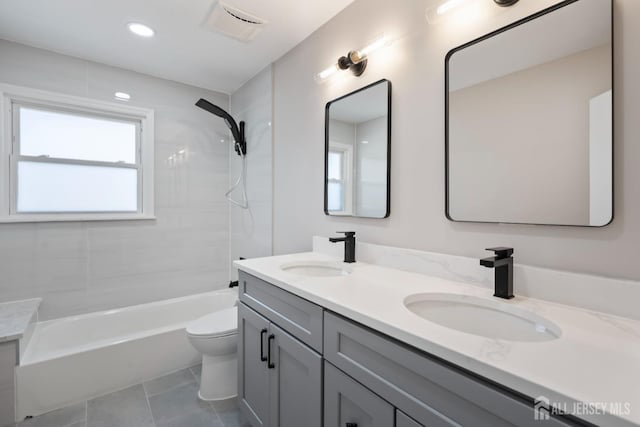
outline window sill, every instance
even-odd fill
[[[23,215],[7,216],[0,217],[0,223],[30,223],[53,222],[75,222],[98,221],[124,221],[147,220],[156,220],[156,215],[135,214],[114,214],[110,215],[100,214],[60,214],[56,215],[46,214],[38,215],[40,214],[27,214]]]

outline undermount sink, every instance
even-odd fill
[[[346,268],[343,264],[336,262],[306,261],[301,262],[295,262],[283,264],[280,268],[284,271],[305,276],[322,277],[329,277],[344,276],[351,273],[350,269]]]
[[[502,340],[534,342],[555,340],[561,336],[561,329],[552,322],[524,309],[510,305],[506,302],[464,295],[443,293],[425,293],[412,295],[406,298],[404,302],[405,307],[418,316],[428,321],[466,333]]]

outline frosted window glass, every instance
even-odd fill
[[[343,183],[329,182],[327,189],[328,193],[327,202],[327,207],[328,211],[344,211],[343,198]]]
[[[125,168],[45,163],[21,161],[18,165],[17,211],[21,213],[34,212],[137,212],[137,170],[132,168]]]
[[[41,110],[25,107],[20,107],[20,155],[37,156],[45,155],[54,158],[115,162],[136,163],[136,124],[132,122],[117,121],[98,117],[92,117],[70,113]]]
[[[330,151],[328,155],[328,179],[333,180],[342,180],[343,158],[343,154],[340,152],[336,152]]]

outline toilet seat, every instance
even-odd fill
[[[191,336],[206,338],[212,338],[228,336],[237,334],[237,320],[238,316],[237,311],[237,306],[236,306],[211,313],[200,318],[187,325],[186,330],[187,334]]]

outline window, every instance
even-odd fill
[[[139,219],[153,218],[153,111],[112,103],[90,100],[11,86],[0,86],[3,113],[2,156],[7,160],[0,176],[0,208],[0,222],[15,222],[81,220]]]
[[[352,169],[353,147],[345,144],[330,142],[329,147],[327,171],[327,210],[335,214],[350,214],[352,209]]]

